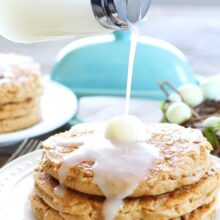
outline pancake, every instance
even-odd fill
[[[30,114],[22,117],[19,117],[10,119],[0,120],[0,133],[5,133],[19,130],[30,127],[39,122],[41,118],[41,114],[39,110],[37,109]]]
[[[130,198],[124,200],[124,205],[120,210],[116,220],[123,219],[134,219],[163,220],[174,219],[187,214],[200,207],[210,203],[214,200],[219,184],[219,173],[212,168],[198,183],[188,186],[183,187],[175,191],[157,196],[151,196],[139,198]],[[35,190],[37,195],[49,206],[55,210],[66,213],[73,216],[86,217],[89,219],[97,219],[96,217],[92,218],[90,216],[98,216],[101,220],[104,197],[96,196],[91,196],[74,191],[66,188],[63,195],[58,195],[53,191],[59,186],[59,182],[40,169],[35,170]]]
[[[216,212],[216,200],[213,200],[212,202],[206,205],[202,206],[199,208],[193,211],[193,212],[186,215],[172,220],[214,220]]]
[[[56,211],[51,208],[45,203],[43,201],[39,196],[38,197],[36,193],[33,189],[33,191],[30,195],[29,198],[34,214],[37,219],[38,220],[64,220],[64,218]]]
[[[138,197],[156,195],[162,194],[173,191],[178,188],[198,182],[210,168],[211,164],[210,155],[211,146],[203,136],[200,131],[171,124],[161,124],[147,124],[146,127],[146,142],[156,147],[160,152],[160,157],[152,168],[150,173],[140,185],[136,189],[130,197]],[[99,137],[103,134],[105,125],[95,126],[95,124],[89,124],[73,127],[70,131],[60,134],[51,137],[43,143],[44,152],[43,157],[40,163],[45,171],[59,181],[58,171],[64,159],[64,157],[73,152],[80,147],[80,146],[70,142],[80,137],[82,141],[85,137]],[[84,161],[84,162],[72,167],[66,172],[66,177],[63,181],[64,185],[74,190],[92,195],[102,196],[103,194],[97,185],[93,181],[93,169],[94,161]],[[150,139],[147,138],[149,134],[151,135]]]
[[[10,103],[2,105],[0,105],[0,120],[9,119],[11,119],[28,115],[32,113],[39,105],[39,97],[34,97],[36,98],[30,98],[22,102]]]
[[[34,190],[33,191],[29,197],[34,214],[37,219],[38,220],[94,220],[100,220],[100,218],[96,218],[93,216],[85,217],[87,216],[76,216],[70,215],[60,212],[57,211],[53,209],[49,206],[38,196]],[[214,220],[215,212],[215,199],[214,201],[195,210],[191,213],[181,217],[173,219],[171,220]],[[130,218],[125,218],[122,220],[133,220]],[[141,219],[139,220],[144,220],[142,219]]]
[[[19,55],[11,54],[0,54],[0,105],[4,104],[17,102],[21,102],[33,97],[37,96],[41,93],[42,87],[40,80],[40,68],[38,64],[29,57]]]

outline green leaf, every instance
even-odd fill
[[[163,116],[161,120],[161,123],[165,123],[168,122],[167,118],[166,117],[167,107],[168,109],[167,104],[168,103],[164,102],[160,104],[160,109],[162,110],[163,114]]]
[[[168,121],[164,113],[163,116],[161,120],[161,123],[167,123]]]
[[[215,129],[211,127],[205,127],[203,131],[203,133],[204,135],[211,144],[213,147],[214,148],[220,147],[219,141],[217,136],[216,133]]]
[[[160,103],[160,108],[164,114],[165,112],[166,114],[167,109],[166,105],[163,101],[163,103]]]

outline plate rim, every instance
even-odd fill
[[[35,157],[37,156],[41,156],[42,152],[42,150],[38,150],[34,151],[25,155],[22,156],[14,160],[0,168],[0,180],[1,178],[2,173],[3,173],[12,166],[13,166],[21,161],[24,162],[27,158],[30,158],[31,160],[35,159],[34,158]],[[32,158],[29,157],[34,157],[33,158]]]

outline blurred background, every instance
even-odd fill
[[[152,4],[148,16],[148,24],[146,27],[145,33],[150,36],[165,40],[173,44],[181,50],[182,50],[189,60],[195,73],[203,75],[210,75],[220,72],[220,42],[219,38],[220,34],[220,1],[218,0],[172,0],[152,0]],[[74,39],[68,39],[60,41],[33,44],[31,45],[21,45],[10,42],[0,37],[0,52],[15,52],[33,56],[36,60],[40,62],[44,73],[50,72],[52,65],[57,54],[63,46],[72,41]]]

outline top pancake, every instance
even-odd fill
[[[203,136],[201,132],[197,130],[189,128],[185,128],[177,125],[156,123],[158,124],[146,124],[146,142],[156,147],[160,153],[160,158],[155,163],[146,179],[142,182],[139,185],[130,197],[138,197],[152,195],[157,195],[172,191],[183,186],[193,184],[200,180],[210,168],[211,164],[210,155],[211,146]],[[103,133],[105,126],[103,125],[97,126],[94,124],[86,124],[82,125],[76,126],[69,131],[51,137],[43,143],[43,157],[41,161],[42,168],[50,175],[59,180],[58,171],[64,159],[64,156],[73,152],[81,146],[74,144],[67,144],[69,139],[73,140],[77,138],[83,139],[89,136],[98,136]],[[67,172],[66,177],[63,183],[66,186],[77,191],[93,195],[104,195],[99,188],[93,181],[93,167],[94,161],[85,161],[77,166],[74,166]],[[149,139],[149,134],[151,135]]]
[[[21,102],[29,98],[34,97],[40,93],[41,93],[40,74],[40,69],[39,65],[30,58],[25,56],[18,55],[12,54],[0,54],[0,104],[13,103],[17,102]]]

